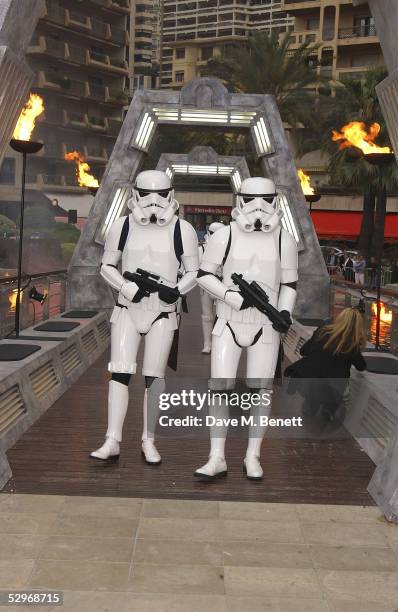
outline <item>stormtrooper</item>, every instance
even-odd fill
[[[145,171],[138,174],[128,206],[131,210],[130,215],[119,218],[112,226],[107,237],[100,274],[110,286],[118,292],[118,300],[111,316],[111,358],[107,369],[111,372],[108,399],[108,426],[105,442],[99,449],[91,453],[92,458],[103,460],[119,457],[123,425],[129,402],[128,384],[137,367],[136,359],[141,338],[145,337],[145,346],[142,373],[145,377],[146,387],[143,406],[144,425],[142,439],[142,452],[147,464],[155,465],[161,463],[161,457],[155,446],[155,432],[159,411],[159,396],[165,389],[165,371],[178,321],[176,306],[180,298],[195,286],[198,267],[198,245],[196,233],[189,223],[177,217],[178,204],[174,197],[171,181],[166,173],[159,171]],[[185,271],[178,281],[177,277],[180,267]]]
[[[201,317],[202,321],[202,326],[204,341],[204,346],[202,350],[202,354],[209,354],[211,351],[211,337],[214,320],[214,301],[208,292],[203,289],[200,290],[201,298],[201,305],[202,313]],[[226,228],[224,224],[219,222],[211,223],[205,236],[204,242],[205,243],[199,246],[199,262],[202,261],[204,252],[207,244],[214,233],[220,229]]]
[[[223,400],[210,403],[209,414],[219,418],[216,425],[210,426],[210,453],[208,462],[194,473],[204,481],[228,474],[224,451],[227,432],[228,412],[228,393],[234,386],[239,362],[243,349],[247,350],[246,384],[252,394],[265,399],[251,402],[250,413],[253,418],[249,427],[249,439],[243,467],[249,479],[257,480],[264,476],[260,461],[260,451],[266,428],[262,416],[270,414],[273,381],[280,345],[280,331],[286,331],[291,323],[291,315],[295,304],[298,261],[296,240],[281,225],[282,211],[279,206],[278,197],[274,183],[270,179],[253,177],[243,180],[231,224],[216,232],[207,243],[198,274],[198,283],[216,302],[217,319],[212,332],[211,368],[210,389]],[[267,294],[270,305],[277,309],[281,323],[274,322],[246,298],[230,276],[241,275],[249,284],[254,281]],[[221,265],[223,273],[221,281],[216,275]]]

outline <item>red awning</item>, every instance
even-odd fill
[[[347,240],[356,240],[359,235],[362,219],[362,212],[344,211],[330,211],[312,210],[312,218],[318,237],[324,239],[334,239],[339,238]],[[394,213],[386,214],[385,231],[385,238],[386,242],[393,242],[398,241],[398,214]]]

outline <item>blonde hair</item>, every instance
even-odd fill
[[[322,330],[322,335],[329,335],[323,349],[331,349],[335,355],[340,354],[347,354],[356,351],[361,350],[364,346],[366,342],[366,336],[364,328],[363,316],[357,308],[346,308],[339,313],[333,323],[325,326]]]

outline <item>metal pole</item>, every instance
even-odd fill
[[[376,351],[380,351],[380,328],[381,306],[381,253],[377,253],[377,275],[376,279],[377,297],[377,309],[376,332],[375,347]],[[383,191],[382,168],[380,164],[379,169],[379,199],[378,206],[381,206],[381,200],[383,196]]]
[[[16,304],[15,323],[15,335],[18,339],[20,332],[20,307],[21,297],[22,265],[23,244],[24,222],[25,195],[26,173],[26,167],[27,155],[24,151],[22,154],[23,158],[22,181],[21,201],[20,220],[19,242],[18,265],[18,275]]]

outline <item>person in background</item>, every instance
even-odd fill
[[[372,256],[368,265],[369,279],[369,286],[371,289],[375,289],[377,284],[377,273],[378,265],[375,257]]]
[[[354,272],[354,262],[350,255],[346,255],[343,265],[343,270],[344,278],[346,281],[353,282],[355,281]]]
[[[304,398],[303,413],[309,415],[316,415],[320,410],[322,419],[327,421],[332,420],[342,403],[344,394],[350,375],[351,365],[359,371],[366,370],[366,362],[361,352],[366,342],[363,315],[358,307],[343,309],[333,322],[323,325],[316,330],[312,336],[300,349],[300,353],[304,359],[297,362],[296,369],[294,363],[286,369],[285,374],[302,379],[304,383],[298,388],[300,393]]]
[[[364,285],[365,281],[365,277],[366,261],[365,261],[363,256],[359,254],[354,262],[355,283],[358,284]]]
[[[398,283],[398,260],[397,260],[393,263],[392,267],[391,276],[391,283],[394,284]]]

